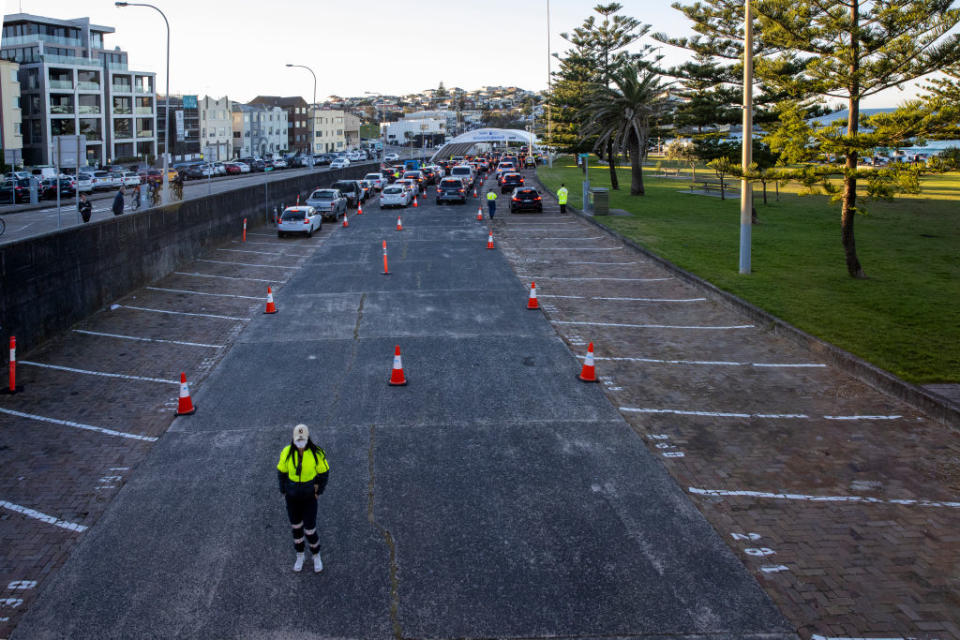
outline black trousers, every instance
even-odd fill
[[[316,530],[317,500],[313,494],[301,497],[285,496],[287,512],[291,524],[295,548],[298,553],[302,553],[305,547],[304,538],[309,542],[311,552],[315,554],[319,551],[319,537]]]

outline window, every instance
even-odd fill
[[[15,69],[11,69],[10,72],[10,80],[14,82],[18,82],[18,71]]]

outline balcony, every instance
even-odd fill
[[[153,130],[147,130],[143,129],[143,130],[138,129],[135,136],[139,139],[144,138],[153,138],[154,134]]]
[[[93,114],[98,115],[102,112],[99,106],[95,106],[79,105],[79,114]]]
[[[131,107],[120,107],[114,106],[112,112],[115,116],[120,115],[132,115],[133,111]]]
[[[108,69],[115,70],[128,71],[128,64],[121,62],[117,62],[107,61],[106,65]]]
[[[32,34],[23,36],[5,37],[3,39],[4,46],[17,46],[35,43],[40,41],[53,44],[60,46],[79,47],[83,46],[81,39],[54,36],[43,34]]]
[[[74,87],[73,86],[73,82],[70,80],[58,80],[52,79],[48,81],[48,87],[51,89],[64,89],[72,91]]]
[[[103,67],[101,61],[87,58],[71,56],[64,56],[48,54],[42,54],[40,57],[43,62],[49,64],[59,64],[99,68]]]
[[[115,93],[133,93],[133,87],[128,84],[112,84],[111,87],[111,91]]]
[[[50,113],[53,115],[74,115],[74,110],[72,105],[50,105]]]
[[[80,90],[85,90],[100,91],[100,84],[95,82],[89,82],[81,81],[77,83]]]
[[[87,141],[101,141],[102,139],[101,133],[98,131],[93,132],[84,132],[82,133],[86,138]]]
[[[154,92],[152,88],[146,88],[139,85],[135,87],[135,93],[149,94],[153,94]]]
[[[154,111],[152,107],[147,107],[137,106],[135,109],[137,115],[153,115]]]

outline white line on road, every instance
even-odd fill
[[[706,298],[673,299],[642,298],[624,297],[594,297],[593,300],[614,301],[627,301],[650,302],[659,302],[680,303],[705,301]]]
[[[621,327],[632,328],[650,328],[671,329],[694,330],[727,330],[746,329],[753,328],[754,325],[713,326],[683,326],[648,324],[605,323],[570,321],[555,321],[555,324],[590,326]]]
[[[586,296],[557,295],[548,295],[538,294],[538,298],[551,298],[574,299],[586,299]]]
[[[621,250],[623,247],[601,248],[585,248],[563,247],[516,247],[519,249],[529,251],[608,251]]]
[[[817,419],[805,414],[756,414],[729,412],[719,412],[652,408],[618,407],[622,411],[631,413],[664,414],[734,418],[793,419]],[[888,415],[886,416],[820,416],[824,419],[863,420],[892,420],[901,419],[901,415]]]
[[[20,360],[19,364],[83,374],[140,381],[161,383],[179,385],[179,381],[129,375],[102,372],[87,370],[23,360]]]
[[[217,248],[218,251],[232,252],[247,253],[251,254],[268,255],[286,255],[282,252],[272,252],[249,250],[231,249]]]
[[[527,236],[522,238],[517,238],[519,239],[530,240],[528,239],[545,240],[590,240],[603,239],[607,236],[585,237],[539,237]]]
[[[621,262],[610,262],[588,261],[572,261],[567,264],[581,264],[604,265],[628,265],[639,264],[635,261]]]
[[[828,365],[813,363],[799,363],[795,364],[789,363],[780,364],[776,363],[758,363],[727,361],[672,360],[647,358],[641,357],[611,357],[595,356],[594,360],[639,362],[666,364],[714,365],[731,366],[747,366],[773,368],[777,367],[798,368],[824,368]],[[578,354],[578,358],[584,359],[586,356]]]
[[[116,305],[117,307],[122,308],[151,312],[161,313],[175,315],[181,315],[195,317],[202,317],[240,321],[247,319],[245,318],[235,317],[211,314],[203,314],[183,312],[156,309],[125,305]]]
[[[8,590],[23,590],[32,589],[36,587],[37,581],[21,580],[10,582],[7,587]]]
[[[154,287],[148,287],[146,289],[151,290],[175,293],[181,293],[193,295],[234,298],[256,300],[265,300],[265,296],[261,296],[257,297],[253,296],[246,296],[231,294],[224,294],[201,292],[186,290],[173,289]]]
[[[261,267],[272,268],[291,269],[295,270],[301,267],[260,264],[243,263],[228,261],[222,261],[207,259],[196,259],[197,262],[213,263],[218,264],[226,264],[238,266]]]
[[[210,348],[223,348],[223,345],[218,345],[161,339],[139,337],[117,334],[90,331],[88,330],[76,330],[75,328],[74,332],[90,335],[120,339],[146,342],[167,343],[188,346],[192,346]]]
[[[741,491],[714,489],[704,489],[689,487],[688,491],[693,494],[717,497],[747,497],[799,501],[845,503],[879,504],[887,505],[960,508],[960,502],[950,501],[937,501],[922,499],[893,499],[851,495],[827,496],[819,495],[784,493],[752,491]]]
[[[0,508],[4,508],[58,527],[80,533],[84,532],[88,528],[86,526],[63,520],[17,504],[6,501],[0,500]]]
[[[894,637],[843,637],[825,636],[817,634],[813,634],[810,640],[915,640],[914,638]]]
[[[658,278],[623,278],[601,277],[563,277],[541,276],[522,275],[518,274],[519,278],[534,280],[551,280],[574,281],[616,281],[639,282],[651,282],[672,280],[668,277]]]
[[[0,408],[0,413],[4,413],[15,416],[65,426],[102,433],[108,435],[150,442],[156,442],[158,438],[145,436],[108,429],[79,423],[51,418]]]
[[[174,272],[175,275],[179,275],[195,277],[199,277],[223,279],[238,280],[257,282],[277,283],[279,281],[275,279],[266,279],[242,277],[225,276],[221,275],[207,274],[196,273],[178,272]]]

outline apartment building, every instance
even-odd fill
[[[169,120],[169,130],[165,128],[167,101],[162,95],[159,99],[158,117],[159,145],[161,152],[167,151],[170,163],[201,159],[203,151],[201,139],[200,111],[198,97],[194,95],[170,95],[169,100],[170,115]],[[170,148],[166,147],[166,139],[170,139]]]
[[[22,13],[4,15],[0,58],[19,63],[18,77],[20,84],[24,164],[30,165],[50,164],[54,136],[81,134],[87,138],[87,164],[100,165],[123,159],[156,157],[157,151],[155,72],[129,70],[127,53],[118,48],[107,49],[104,38],[115,31],[113,27],[91,24],[89,18],[64,20]]]
[[[233,157],[258,157],[263,158],[278,157],[287,153],[289,148],[287,111],[278,106],[268,106],[244,104],[233,102],[232,108]]]
[[[349,112],[338,109],[316,109],[316,138],[314,144],[314,153],[318,153],[342,151],[359,146],[360,138],[360,121],[359,117]]]
[[[447,133],[447,118],[415,118],[411,119],[407,118],[381,125],[381,134],[386,140],[388,144],[404,144],[412,142],[419,146],[425,145],[432,146],[443,141]]]
[[[22,165],[22,135],[21,130],[22,120],[20,103],[21,99],[19,80],[18,81],[19,64],[4,60],[0,60],[0,108],[0,143],[3,149],[3,161],[6,165],[17,166]]]
[[[309,152],[311,130],[309,105],[301,96],[288,97],[272,96],[258,96],[247,104],[257,106],[281,107],[287,112],[287,122],[289,150],[293,152],[304,153]]]
[[[224,161],[233,158],[233,137],[232,133],[233,119],[230,100],[227,96],[218,99],[205,96],[199,103],[200,144],[204,159],[211,161]]]

